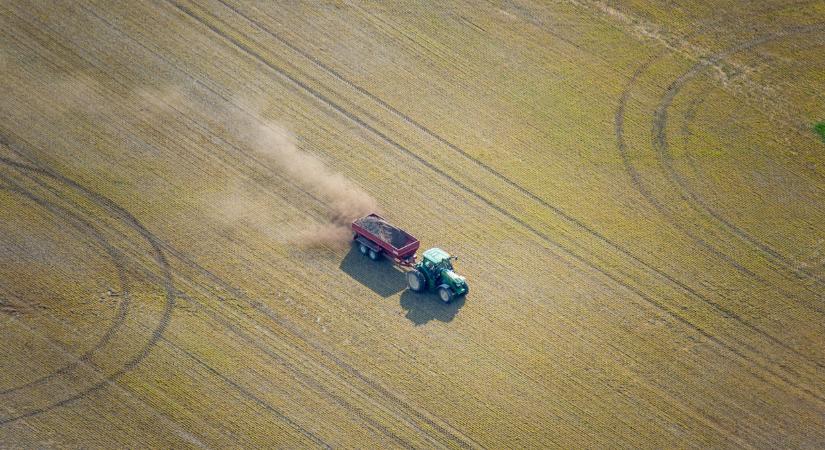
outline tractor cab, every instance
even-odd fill
[[[454,270],[451,261],[452,257],[445,251],[438,248],[432,248],[424,252],[422,261],[428,270],[435,270],[439,269],[444,270]]]

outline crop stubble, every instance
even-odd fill
[[[319,153],[389,206],[392,221],[407,224],[425,243],[442,240],[465,251],[474,294],[451,321],[413,328],[398,313],[398,305],[374,302],[370,291],[342,275],[335,260],[341,253],[311,253],[314,267],[300,268],[307,254],[284,248],[242,222],[230,224],[230,234],[215,234],[194,193],[155,207],[126,200],[151,222],[160,250],[172,258],[178,296],[221,330],[207,333],[190,317],[180,318],[193,328],[191,334],[176,328],[165,358],[185,357],[313,443],[323,445],[371,437],[392,445],[496,446],[506,441],[523,445],[566,445],[576,442],[668,445],[688,439],[706,443],[765,444],[800,441],[822,405],[820,352],[798,339],[784,339],[773,323],[689,275],[680,265],[630,245],[626,237],[562,195],[557,196],[490,153],[478,153],[454,128],[446,138],[413,101],[401,108],[388,87],[349,78],[347,63],[312,51],[276,31],[293,19],[300,23],[301,7],[279,16],[239,3],[160,2],[142,11],[187,28],[191,42],[172,51],[165,32],[138,35],[134,30],[152,26],[112,12],[102,1],[70,8],[72,14],[85,11],[151,61],[195,85],[212,100],[232,102],[232,93],[248,86],[253,94],[277,93],[283,103],[277,109],[305,140],[304,147]],[[225,135],[211,130],[209,117],[190,117],[186,106],[172,113],[184,126],[152,123],[152,114],[133,113],[153,129],[147,136],[140,127],[115,125],[119,132],[139,136],[160,155],[172,148],[194,172],[240,174],[270,203],[257,204],[287,218],[321,218],[323,203]],[[366,435],[354,425],[327,423],[309,412],[272,406],[295,404],[249,385],[261,378],[239,371],[201,341],[207,337],[240,344],[218,348],[244,348],[258,357],[244,362],[253,373],[267,361],[283,368],[282,381],[366,427]],[[106,50],[71,51],[84,46],[67,38],[59,58],[91,69],[128,92],[145,81],[122,60],[103,61]],[[561,49],[549,45],[547,54],[575,60],[580,50],[590,65],[609,66],[612,60],[597,51],[598,43],[586,42]],[[721,250],[711,250],[709,260],[728,265],[761,283],[766,279]],[[151,399],[152,406],[181,421],[184,416],[152,389],[130,386]],[[232,63],[237,80],[227,68],[186,59],[212,48]],[[601,96],[606,107],[593,109],[623,132],[615,98]],[[31,152],[68,171],[78,171],[38,141]],[[226,243],[224,254],[199,246],[190,234],[215,237]],[[351,14],[344,21],[333,8],[324,19],[340,24],[355,18],[366,28],[378,16]],[[486,30],[495,10],[483,8],[464,20]],[[541,159],[533,143],[528,149],[499,148],[500,155]],[[66,34],[29,18],[42,41]],[[484,73],[483,64],[451,48],[467,63],[464,76]],[[201,148],[201,135],[226,147],[207,156],[191,148]],[[412,19],[405,39],[430,44]],[[611,34],[621,27],[584,8],[580,15],[598,19]],[[576,159],[560,153],[561,165],[540,167],[548,176]],[[628,183],[620,158],[605,170],[619,169],[614,183]],[[618,76],[599,82],[620,94],[623,80]],[[259,433],[241,418],[224,427]],[[616,137],[607,126],[602,139],[607,150]],[[222,442],[215,433],[196,437],[205,442]],[[778,418],[799,399],[806,399],[787,417]],[[111,189],[110,182],[96,179],[96,190]],[[87,182],[99,177],[81,170],[80,178]],[[188,214],[163,213],[172,204]],[[773,406],[759,411],[760,394]],[[666,253],[670,257],[698,260],[694,255]],[[374,167],[386,158],[398,167]],[[64,145],[78,147],[77,137],[69,136]],[[112,203],[108,213],[129,214]],[[617,432],[646,426],[643,433]],[[469,85],[465,101],[478,95]],[[427,52],[413,56],[429,64]],[[543,145],[558,144],[551,135]],[[680,238],[678,249],[691,247]],[[186,187],[187,176],[175,188]]]

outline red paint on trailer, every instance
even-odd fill
[[[352,222],[352,229],[355,234],[356,241],[360,237],[367,240],[382,249],[383,253],[396,263],[403,266],[411,266],[415,261],[416,253],[421,243],[414,237],[405,231],[391,224],[382,217],[373,213]],[[389,230],[395,239],[387,239],[386,236],[383,238],[376,233],[366,228],[379,223],[380,229]],[[395,244],[400,246],[394,246],[392,241],[396,241]]]

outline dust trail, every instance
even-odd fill
[[[350,224],[354,219],[378,210],[376,200],[351,180],[342,174],[334,171],[327,166],[317,157],[298,148],[293,135],[280,124],[270,121],[262,121],[250,134],[249,142],[255,152],[273,162],[281,170],[282,174],[322,200],[327,205],[327,217],[325,222],[311,225],[292,238],[295,243],[308,247],[312,247],[328,245],[339,246],[345,245],[351,238]]]
[[[216,141],[222,147],[219,151],[237,151],[224,144],[230,142],[262,159],[272,171],[271,177],[287,179],[323,202],[324,218],[313,223],[296,223],[297,218],[276,217],[272,214],[269,197],[260,188],[239,179],[224,179],[225,184],[219,192],[203,193],[203,186],[192,186],[185,195],[202,203],[204,209],[230,228],[243,223],[275,240],[284,240],[283,229],[298,225],[302,231],[287,236],[287,242],[304,247],[342,246],[349,242],[351,220],[378,210],[376,200],[350,179],[332,169],[317,156],[300,148],[294,135],[272,117],[271,106],[264,101],[238,96],[226,101],[209,101],[191,85],[180,83],[166,83],[158,85],[137,84],[115,94],[116,86],[101,83],[91,74],[79,71],[54,73],[44,86],[70,118],[75,115],[91,120],[107,121],[114,117],[131,117],[133,110],[153,115],[164,121],[174,122],[187,118],[197,122],[224,142]],[[181,177],[177,181],[217,185],[219,180],[203,180]],[[125,99],[118,103],[106,101],[109,93]],[[83,160],[84,168],[100,163],[93,160]],[[102,171],[111,172],[117,168],[103,164]]]

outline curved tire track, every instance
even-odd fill
[[[767,283],[767,280],[743,267],[731,257],[723,253],[690,231],[676,220],[669,209],[664,206],[647,188],[642,180],[641,175],[632,162],[628,154],[627,145],[624,139],[624,117],[626,106],[631,92],[638,79],[655,60],[664,54],[660,54],[638,68],[632,77],[620,100],[615,117],[615,129],[618,151],[634,186],[651,205],[664,216],[667,221],[697,243],[714,254],[732,263],[736,269],[762,283]],[[814,360],[790,346],[777,337],[761,329],[727,308],[714,303],[718,312],[739,322],[753,332],[763,337],[773,343],[820,368],[825,368],[825,363]],[[792,294],[782,291],[786,297],[793,299]]]
[[[48,382],[57,377],[69,373],[82,364],[89,361],[95,353],[104,347],[115,335],[124,322],[131,302],[128,279],[126,275],[125,262],[121,253],[105,239],[99,231],[89,223],[61,209],[56,205],[44,199],[38,197],[15,183],[4,175],[0,174],[0,179],[8,184],[7,190],[21,195],[55,215],[65,219],[71,216],[70,224],[79,231],[93,238],[97,243],[103,247],[115,266],[118,275],[120,286],[119,291],[122,295],[122,299],[119,303],[118,309],[112,322],[101,337],[75,361],[33,380],[17,386],[0,391],[0,396],[12,394],[18,391],[38,386]]]
[[[781,31],[759,37],[710,56],[703,61],[697,63],[677,78],[668,88],[661,100],[654,114],[653,130],[654,138],[653,142],[661,163],[671,181],[687,194],[694,205],[715,219],[732,233],[758,249],[766,256],[782,265],[801,278],[808,278],[816,282],[820,286],[825,287],[825,279],[804,269],[795,266],[790,259],[781,254],[770,246],[753,237],[745,231],[725,218],[717,211],[709,206],[705,200],[685,182],[683,178],[673,169],[673,159],[670,152],[666,132],[668,120],[668,110],[676,96],[688,82],[712,65],[722,62],[735,54],[784,37],[825,30],[825,24],[817,24],[809,26],[786,28]],[[805,306],[812,307],[818,312],[825,314],[825,310],[803,302]],[[819,298],[823,298],[823,292],[815,293]]]
[[[175,292],[171,277],[171,271],[165,256],[157,240],[136,218],[107,198],[80,185],[72,180],[45,168],[31,166],[14,161],[4,157],[0,157],[0,163],[23,173],[33,174],[51,179],[68,187],[78,192],[109,212],[115,212],[114,216],[126,224],[141,235],[151,246],[154,259],[158,265],[162,275],[161,283],[165,291],[165,303],[162,315],[157,325],[146,344],[118,370],[108,375],[101,381],[79,392],[45,406],[7,417],[0,418],[0,426],[35,416],[72,403],[102,389],[138,366],[142,361],[148,357],[152,349],[161,338],[171,319],[175,303]],[[3,141],[9,143],[9,139],[3,136]]]
[[[284,413],[271,405],[261,398],[256,396],[239,384],[220,373],[187,350],[181,348],[161,335],[160,339],[181,351],[197,363],[216,375],[241,394],[275,415],[312,441],[321,447],[330,448],[327,444],[315,434],[302,427]],[[188,296],[182,292],[175,290],[175,297],[185,299],[197,305],[201,310],[206,311],[214,319],[229,329],[235,329],[232,325],[216,316],[206,305]],[[51,192],[51,194],[68,204],[73,204],[77,208],[83,210],[77,204],[60,192],[35,177],[31,177],[32,181]],[[144,276],[156,283],[163,284],[164,277],[156,275],[153,270],[138,263],[140,255],[131,255],[136,262],[142,269]],[[34,160],[20,150],[5,144],[19,156],[35,164]],[[87,225],[92,226],[76,214],[66,209],[62,209],[66,214]],[[170,247],[155,237],[155,241],[163,251],[170,252],[164,248]],[[128,239],[122,232],[104,224],[104,227],[108,227],[111,231]],[[130,256],[122,252],[121,256]],[[93,386],[94,391],[99,387]],[[84,392],[84,396],[91,392]],[[5,162],[1,157],[0,162]],[[288,366],[294,371],[294,367]],[[86,214],[91,214],[87,210]]]

